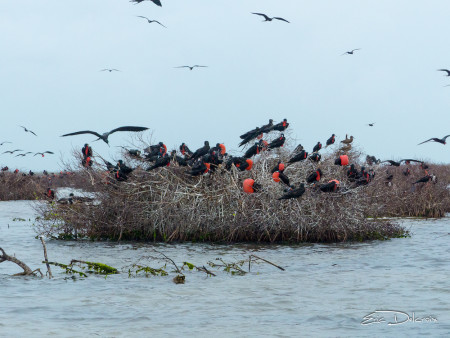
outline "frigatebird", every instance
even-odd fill
[[[412,159],[403,159],[399,161],[388,160],[380,162],[380,163],[384,163],[388,162],[389,163],[393,166],[399,167],[401,164],[401,162],[406,162],[406,164],[410,164],[408,163],[411,162],[423,163],[423,161],[420,161]]]
[[[2,153],[4,154],[5,153],[9,153],[13,154],[15,152],[20,151],[24,151],[20,149],[17,149],[12,151],[6,151]]]
[[[285,140],[284,134],[281,134],[280,137],[272,141],[268,146],[268,148],[272,149],[280,147],[282,147],[286,139]]]
[[[369,126],[373,127],[375,123],[374,121],[373,123],[366,124]]]
[[[350,51],[348,51],[342,54],[343,55],[347,55],[345,54],[352,55],[353,55],[355,51],[360,50],[360,48],[356,48],[358,49],[354,49]]]
[[[205,68],[209,66],[196,65],[192,65],[194,66],[178,66],[173,68],[189,68],[192,72],[193,68],[195,68],[201,67]]]
[[[276,124],[272,126],[271,130],[276,130],[281,132],[288,128],[289,124],[287,121],[287,119],[284,119],[283,121]]]
[[[418,144],[419,145],[427,142],[432,141],[440,143],[444,145],[446,144],[446,140],[450,135],[447,135],[440,139],[438,138],[431,138],[425,141]]]
[[[447,75],[445,76],[450,76],[450,70],[446,69],[439,69],[436,71],[443,71],[447,73]]]
[[[321,145],[320,141],[314,146],[313,151],[314,153],[319,151],[322,147],[322,143]]]
[[[325,148],[335,143],[335,134],[331,134],[333,135],[326,141],[326,146]]]
[[[148,129],[147,127],[131,126],[124,126],[112,130],[101,135],[98,133],[94,131],[90,131],[88,130],[84,131],[80,131],[63,135],[61,137],[78,135],[83,134],[92,134],[98,137],[96,141],[101,139],[102,140],[109,145],[109,143],[108,138],[110,134],[120,131],[139,132],[144,131]]]
[[[38,155],[38,154],[42,155],[43,158],[44,156],[44,154],[54,154],[54,153],[50,151],[46,151],[44,152],[38,152],[33,155],[34,156]]]
[[[99,71],[109,71],[110,73],[114,71],[120,72],[120,70],[116,69],[103,69]]]
[[[206,141],[204,142],[204,146],[196,150],[191,157],[193,159],[195,159],[202,156],[207,154],[208,153],[210,149],[209,143],[210,142]]]
[[[158,21],[156,20],[152,20],[144,16],[137,16],[137,17],[146,19],[148,22],[149,23],[153,23],[153,22],[157,23],[165,28],[168,28],[162,24]]]
[[[35,135],[36,136],[37,136],[34,132],[30,130],[23,126],[19,126],[23,128],[25,132],[29,132]]]
[[[299,187],[300,188],[295,188],[293,185],[290,190],[288,190],[286,194],[279,198],[277,199],[279,200],[295,198],[301,197],[305,192],[306,190],[304,184],[305,183],[301,183]]]
[[[30,153],[33,153],[31,152],[27,152],[25,153],[16,155],[15,157],[22,156],[23,157]]]
[[[253,13],[252,11],[252,14],[258,15],[264,17],[265,21],[264,19],[263,22],[269,22],[273,20],[273,19],[280,20],[285,22],[290,23],[290,22],[283,18],[279,17],[272,17],[272,18],[267,16],[266,14],[260,13]]]
[[[154,3],[156,5],[160,7],[162,7],[162,4],[160,0],[148,0]],[[138,4],[146,0],[130,0],[130,2],[134,2],[134,3]]]

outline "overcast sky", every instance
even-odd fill
[[[225,143],[230,152],[238,154],[239,135],[274,118],[277,123],[286,117],[290,124],[292,143],[302,143],[309,152],[319,139],[322,143],[334,132],[340,141],[348,133],[365,152],[383,159],[417,158],[450,163],[450,146],[432,143],[416,146],[421,141],[450,134],[450,87],[445,87],[450,81],[439,68],[450,68],[449,19],[450,1],[378,0],[374,1],[326,0],[162,0],[163,8],[148,1],[135,5],[125,0],[82,0],[72,1],[50,0],[0,0],[0,7],[0,141],[13,141],[0,147],[0,152],[18,148],[34,152],[52,150],[56,155],[19,158],[6,154],[0,155],[0,165],[23,170],[60,170],[60,153],[67,159],[86,142],[107,159],[118,159],[116,146],[127,144],[130,134],[118,133],[110,136],[110,147],[89,135],[60,138],[62,134],[88,129],[102,133],[123,125],[148,126],[155,142],[162,141],[171,149],[185,141],[193,151],[205,141]],[[264,22],[251,11],[286,18],[291,24],[280,21]],[[193,64],[209,66],[191,71],[173,67]],[[167,29],[155,23],[149,24],[137,14],[159,20]],[[18,125],[23,125],[34,131],[39,137],[24,132]],[[362,48],[353,55],[340,55],[354,48]],[[121,72],[99,72],[104,68],[118,68]],[[365,124],[375,122],[373,129]]]

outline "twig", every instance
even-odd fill
[[[269,261],[252,254],[251,256],[250,254],[250,260],[252,256],[253,257],[261,260],[278,268],[283,271],[285,271],[285,269]],[[250,262],[249,261],[249,266],[250,266]],[[250,270],[250,269],[249,267],[249,272]]]

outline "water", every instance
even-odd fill
[[[127,273],[107,277],[95,276],[76,280],[68,279],[61,269],[51,266],[55,279],[10,276],[22,270],[14,264],[6,261],[0,264],[0,337],[48,336],[63,337],[96,336],[106,337],[155,336],[233,337],[251,336],[290,337],[295,336],[358,337],[446,336],[450,335],[450,234],[450,222],[447,218],[439,220],[403,220],[404,224],[411,228],[412,238],[349,244],[280,246],[180,244],[175,245],[131,243],[107,243],[47,241],[48,259],[67,264],[72,259],[96,261],[120,268],[136,262],[141,256],[158,256],[153,247],[164,253],[181,266],[184,260],[202,266],[220,256],[228,262],[246,259],[251,252],[286,268],[284,272],[267,264],[253,265],[251,273],[244,276],[234,276],[219,271],[216,277],[208,277],[202,272],[187,272],[185,285],[177,285],[172,282],[173,272],[167,277],[129,278]],[[30,202],[0,202],[0,246],[10,255],[14,254],[33,269],[40,268],[45,271],[42,246],[31,226],[34,215]],[[430,316],[438,321],[431,322],[411,322],[390,326],[385,322],[362,326],[363,317],[376,310],[392,310],[405,312],[418,318]],[[377,316],[394,323],[394,313],[384,313]],[[164,263],[146,260],[146,265],[159,268]],[[397,313],[397,322],[403,321],[405,315]],[[28,221],[11,221],[16,217],[24,218]]]

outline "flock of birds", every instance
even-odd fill
[[[203,146],[192,152],[186,143],[182,143],[178,149],[174,149],[169,153],[165,144],[161,142],[141,150],[122,147],[127,153],[129,157],[140,162],[140,167],[147,165],[146,171],[151,171],[166,167],[172,164],[187,168],[186,174],[192,176],[211,175],[220,167],[228,171],[234,168],[239,171],[250,171],[254,167],[252,158],[263,152],[267,152],[284,146],[286,139],[284,131],[290,126],[286,119],[276,124],[271,118],[268,123],[260,127],[255,128],[241,135],[239,146],[244,148],[245,152],[241,157],[228,154],[224,143],[218,143],[211,148],[209,141],[205,141]],[[346,189],[341,189],[340,183],[336,178],[320,184],[324,177],[319,164],[321,160],[320,150],[324,149],[320,140],[313,148],[311,153],[307,152],[300,143],[285,164],[277,160],[275,155],[270,155],[278,162],[271,172],[273,181],[283,183],[286,187],[283,194],[278,200],[297,198],[304,194],[308,183],[310,188],[324,192],[346,192]],[[347,152],[352,149],[353,136],[347,137],[340,142],[339,156],[333,164],[348,167],[347,174],[348,181],[355,187],[369,184],[375,176],[375,170],[362,167],[358,171],[354,164],[350,164]],[[285,170],[295,164],[306,160],[318,166],[301,182],[292,185]],[[404,163],[408,165],[413,162],[420,163],[426,175],[412,184],[436,182],[436,176],[428,174],[428,166],[422,161],[411,159],[403,159],[399,161],[388,160],[384,161],[377,160],[374,156],[367,156],[366,161],[368,165],[387,163],[397,167]],[[62,135],[64,137],[91,134],[109,145],[109,135],[118,132],[141,132],[147,130],[147,127],[133,126],[123,126],[101,134],[97,132],[88,130],[74,132]],[[136,169],[130,167],[120,160],[115,165],[103,159],[107,171],[111,174],[110,178],[114,178],[119,182],[128,180],[131,173]],[[86,143],[82,149],[83,159],[82,164],[88,171],[92,164],[92,148]],[[243,181],[243,188],[244,192],[251,194],[260,190],[262,186],[250,178]],[[336,135],[332,134],[325,143],[325,148],[336,143]],[[268,135],[273,132],[280,133],[270,141]],[[393,177],[389,172],[386,181],[389,185]],[[402,174],[408,177],[411,173],[408,167]],[[437,140],[431,139],[421,143]],[[250,145],[253,140],[254,144]]]

